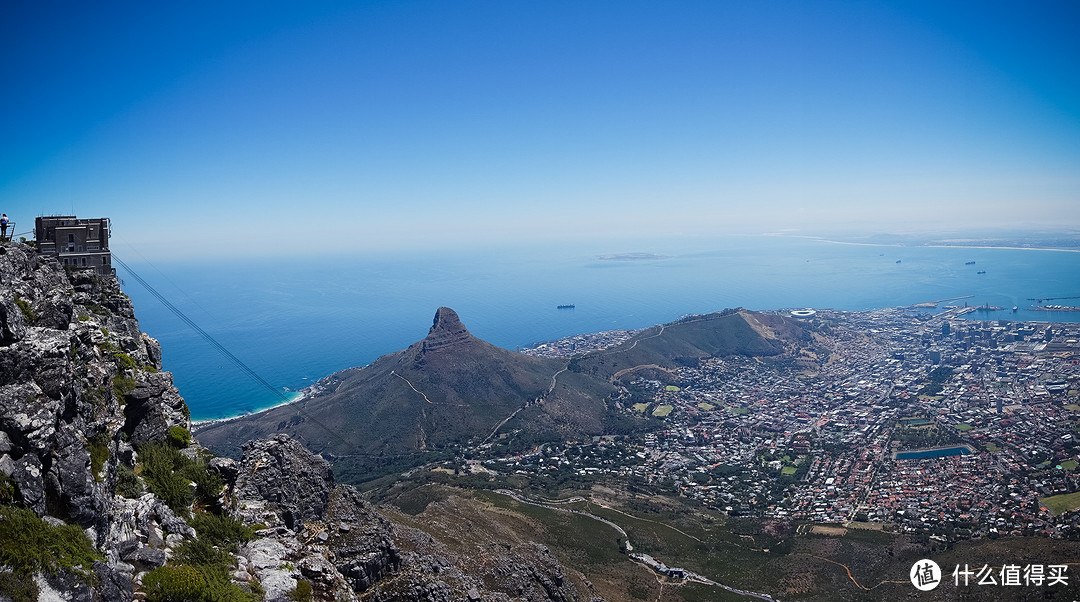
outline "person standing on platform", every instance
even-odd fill
[[[0,240],[7,240],[7,230],[9,223],[8,217],[5,212],[4,214],[0,215]]]

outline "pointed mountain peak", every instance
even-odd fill
[[[455,311],[446,307],[439,307],[436,312],[431,329],[423,341],[423,350],[428,351],[463,341],[468,340],[471,336]]]
[[[436,312],[434,317],[433,324],[429,332],[429,337],[439,332],[456,332],[465,329],[458,315],[453,309],[446,307],[439,307]]]

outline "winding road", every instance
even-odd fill
[[[509,497],[520,503],[526,504],[554,511],[565,512],[587,517],[603,523],[615,529],[625,540],[625,552],[633,552],[633,547],[624,528],[614,522],[591,513],[560,507],[551,502],[545,503],[533,501],[512,490],[506,489],[498,489],[493,492]],[[734,594],[765,600],[769,602],[779,602],[778,600],[767,594],[731,587],[690,571],[686,571],[686,580],[694,582],[721,588]],[[589,501],[582,498],[573,498],[562,503],[568,503],[574,501]],[[615,510],[598,503],[600,507],[610,510]],[[688,537],[695,538],[675,529],[677,531]],[[632,558],[637,555],[631,555]]]

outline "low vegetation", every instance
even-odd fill
[[[151,571],[143,580],[143,589],[149,602],[256,602],[261,599],[258,593],[231,581],[230,575],[235,566],[234,553],[239,549],[239,544],[250,540],[254,534],[253,530],[235,519],[221,515],[206,513],[196,513],[188,522],[198,533],[198,538],[186,540],[176,548],[170,564]]]
[[[110,440],[107,433],[102,432],[92,437],[88,442],[91,464],[91,473],[96,481],[101,482],[104,478],[103,469],[110,456],[109,447]]]
[[[189,446],[191,441],[191,435],[189,431],[183,427],[179,426],[174,426],[169,429],[167,434],[169,442],[177,448],[185,448]]]
[[[206,458],[191,460],[171,441],[139,446],[139,469],[150,490],[178,514],[189,514],[191,505],[196,505],[187,522],[196,530],[198,538],[186,540],[175,548],[170,564],[150,571],[142,581],[147,602],[255,602],[261,599],[257,584],[247,587],[234,583],[230,576],[235,567],[235,555],[240,545],[254,537],[254,529],[233,518],[221,514],[216,502],[223,486],[220,478],[206,471]],[[190,443],[190,436],[184,428],[174,432],[170,431],[170,437]],[[121,472],[120,483],[128,481]],[[191,483],[196,487],[192,493]]]
[[[36,319],[36,315],[29,302],[16,295],[14,301],[21,311],[25,319],[28,324],[33,324]]]
[[[138,497],[144,493],[144,489],[142,483],[131,467],[125,464],[121,463],[117,467],[117,478],[116,493],[126,498],[133,499]]]
[[[191,505],[197,502],[204,506],[213,506],[216,502],[224,485],[219,476],[207,472],[205,459],[192,460],[184,455],[175,447],[169,443],[144,444],[138,448],[140,470],[148,488],[166,503],[173,511],[183,515],[187,514]],[[197,485],[193,493],[191,486],[191,482]]]
[[[0,507],[0,565],[10,567],[11,572],[3,574],[0,580],[0,595],[8,597],[17,602],[37,599],[37,592],[31,576],[36,573],[56,574],[62,571],[76,575],[88,583],[93,579],[93,563],[104,559],[94,548],[82,529],[74,525],[53,526],[38,517],[32,510],[5,505]]]
[[[294,602],[312,602],[313,596],[312,586],[310,582],[304,579],[299,579],[294,590],[293,590],[286,595],[288,599]]]
[[[125,395],[136,388],[137,384],[133,378],[121,375],[118,375],[113,377],[111,381],[113,386],[114,395],[117,400],[122,403]]]

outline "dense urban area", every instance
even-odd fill
[[[672,371],[665,381],[640,378],[622,387],[618,408],[656,421],[656,428],[644,435],[594,437],[591,441],[541,445],[526,453],[505,455],[497,441],[474,451],[466,469],[491,475],[526,475],[565,484],[615,476],[632,487],[676,493],[733,515],[782,518],[825,523],[846,523],[953,540],[1019,534],[1080,539],[1080,446],[1076,443],[1080,421],[1080,324],[961,319],[974,308],[962,306],[934,311],[904,308],[859,312],[823,311],[794,312],[808,323],[817,344],[786,366],[743,356],[712,358]],[[633,333],[623,331],[574,337],[525,350],[533,355],[566,356],[620,343]]]

